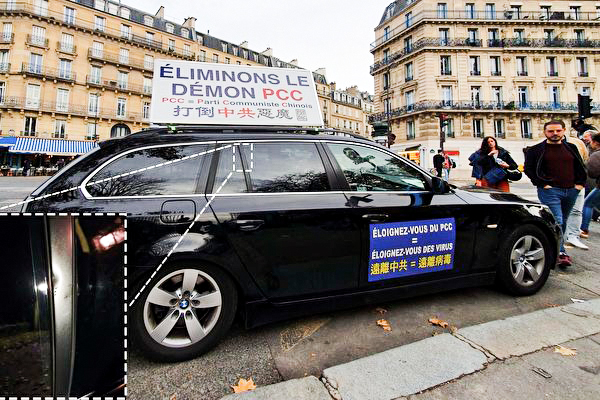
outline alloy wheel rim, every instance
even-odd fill
[[[511,272],[516,283],[522,286],[530,286],[536,283],[541,277],[545,264],[545,252],[542,243],[535,237],[531,235],[526,235],[517,240],[511,251]]]
[[[152,287],[145,301],[143,312],[144,325],[151,338],[161,345],[169,347],[186,347],[200,341],[210,333],[218,321],[222,306],[222,293],[216,281],[205,272],[194,269],[183,269],[171,273],[164,277]]]

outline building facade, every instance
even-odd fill
[[[543,136],[543,124],[550,119],[563,119],[569,128],[572,119],[577,118],[577,94],[600,98],[598,79],[600,75],[600,1],[501,1],[479,0],[454,1],[448,0],[399,0],[391,3],[385,10],[380,23],[375,30],[376,39],[370,47],[375,61],[370,69],[375,81],[375,112],[370,121],[386,121],[396,138],[394,147],[400,150],[426,150],[429,162],[444,138],[444,147],[460,166],[468,167],[467,157],[480,146],[482,136],[497,137],[500,145],[510,150],[516,161],[523,163],[522,149],[539,141]],[[600,127],[600,116],[597,111],[587,122]],[[448,124],[440,129],[440,113],[448,117]]]

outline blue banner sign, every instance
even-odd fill
[[[454,218],[413,221],[393,223],[370,224],[370,252],[368,278],[369,282],[433,272],[451,270],[453,266],[456,235],[456,226]]]

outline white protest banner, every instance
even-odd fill
[[[155,60],[151,112],[151,122],[159,124],[206,125],[260,125],[283,126],[323,126],[323,121],[312,73],[306,70],[248,66],[172,60]]]

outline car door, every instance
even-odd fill
[[[362,254],[360,266],[360,288],[382,288],[407,284],[416,284],[432,280],[456,277],[469,272],[471,266],[475,227],[474,217],[468,213],[467,204],[453,193],[435,194],[431,189],[431,181],[424,172],[390,152],[373,145],[364,143],[331,141],[324,145],[337,173],[347,186],[345,193],[354,210],[353,215],[355,223],[360,225]]]
[[[214,198],[210,205],[235,250],[258,285],[267,298],[277,301],[305,297],[312,297],[352,290],[358,286],[359,240],[358,226],[349,218],[351,209],[344,194],[337,187],[335,175],[325,155],[313,141],[305,140],[274,141],[241,142],[233,148],[220,152],[212,191]]]

